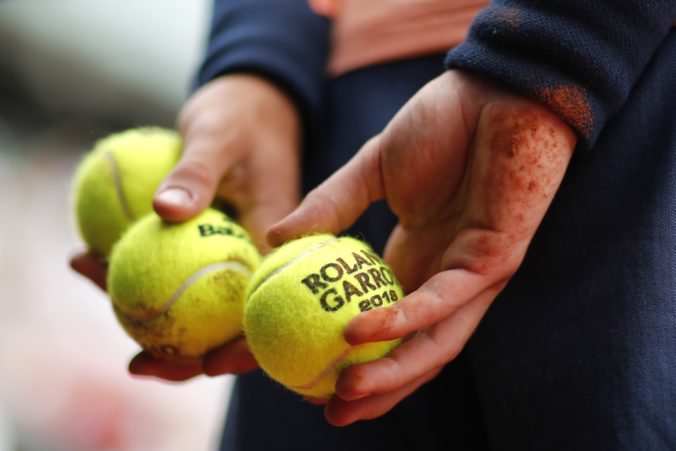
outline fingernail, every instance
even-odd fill
[[[151,375],[149,368],[144,359],[142,354],[141,356],[136,356],[129,362],[128,369],[131,374],[138,375]]]
[[[131,374],[139,376],[144,376],[149,375],[151,374],[149,370],[145,366],[136,364],[136,365],[132,364],[131,366],[130,364],[128,369]]]
[[[161,192],[156,196],[156,200],[164,204],[179,206],[187,205],[191,202],[192,198],[189,192],[184,189],[180,188],[172,187],[173,188],[168,188]]]

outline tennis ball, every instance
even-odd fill
[[[244,314],[244,329],[250,349],[263,370],[272,378],[290,389],[305,396],[324,397],[334,393],[336,379],[343,369],[353,364],[375,360],[385,355],[400,342],[396,340],[352,346],[343,339],[343,331],[348,322],[360,312],[390,306],[403,297],[402,289],[391,271],[366,243],[353,238],[319,234],[288,242],[268,255],[251,279]]]
[[[157,358],[179,362],[193,362],[205,353],[241,334],[243,303],[250,276],[260,262],[260,255],[244,229],[223,213],[210,208],[191,220],[180,224],[168,224],[153,212],[133,224],[114,247],[110,260],[108,279],[108,289],[117,318],[130,337]]]
[[[182,145],[179,135],[174,131],[156,127],[143,127],[115,133],[96,142],[92,150],[87,153],[76,169],[72,190],[74,203],[73,208],[80,235],[91,250],[104,257],[108,257],[112,247],[129,225],[152,210],[152,198],[159,185],[175,165],[180,157]]]

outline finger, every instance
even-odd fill
[[[267,232],[271,225],[278,221],[293,210],[298,201],[296,196],[293,200],[286,198],[281,198],[276,201],[263,201],[249,209],[243,210],[238,218],[241,225],[250,233],[252,241],[264,255],[270,250],[270,246],[266,237]]]
[[[411,394],[421,386],[437,376],[442,368],[437,368],[399,388],[393,391],[384,394],[371,396],[357,400],[351,401],[343,400],[338,395],[331,398],[325,408],[325,416],[330,424],[336,426],[345,426],[360,420],[366,420],[376,418],[388,412],[402,400]]]
[[[313,405],[325,405],[327,404],[329,399],[327,398],[306,397],[305,397],[305,401]]]
[[[184,221],[193,217],[210,205],[213,200],[221,180],[227,172],[237,164],[240,158],[240,152],[233,147],[233,151],[224,151],[224,146],[231,146],[230,138],[215,137],[208,132],[192,137],[187,135],[182,157],[177,165],[161,184],[156,193],[153,204],[155,211],[166,220],[172,222]]]
[[[104,291],[106,291],[106,282],[107,266],[105,262],[100,259],[97,255],[89,251],[86,251],[71,257],[70,264],[75,271],[88,278]]]
[[[204,373],[210,376],[215,376],[225,374],[239,374],[251,371],[257,368],[258,364],[249,350],[248,346],[244,338],[239,338],[221,347],[212,351],[205,357],[203,367]]]
[[[502,287],[492,287],[459,309],[452,315],[425,331],[420,332],[400,345],[386,357],[372,362],[354,365],[344,370],[336,384],[336,393],[345,400],[359,399],[374,394],[383,394],[395,390],[423,376],[433,369],[443,366],[458,355],[477,326],[490,304]]]
[[[384,197],[384,193],[380,163],[380,136],[376,136],[366,143],[351,160],[315,189],[308,194],[298,208],[288,216],[273,226],[268,232],[268,241],[274,246],[280,245],[293,238],[315,232],[339,233],[349,227],[363,212],[370,204]]]
[[[457,311],[468,300],[474,298],[489,285],[485,276],[467,271],[463,269],[455,269],[438,273],[428,280],[417,290],[407,296],[391,307],[376,309],[359,314],[349,323],[344,332],[344,339],[353,346],[369,342],[401,338],[419,330],[437,323]]]
[[[251,164],[261,169],[250,172],[248,191],[252,197],[239,203],[238,220],[250,233],[253,241],[264,254],[269,251],[269,244],[266,238],[268,229],[291,212],[298,206],[300,199],[300,180],[299,167],[293,151],[284,151],[279,148],[277,153],[284,155],[291,155],[287,158],[282,158],[278,155],[268,156],[266,152],[252,156]],[[264,158],[264,163],[259,159]]]
[[[194,363],[183,364],[179,364],[158,359],[144,351],[135,356],[130,362],[129,367],[130,373],[137,376],[151,376],[170,381],[184,381],[196,376],[202,374],[202,362],[198,361]]]

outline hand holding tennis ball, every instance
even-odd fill
[[[110,259],[108,286],[115,313],[128,334],[155,357],[179,363],[188,363],[196,361],[209,351],[226,343],[241,334],[241,327],[244,298],[251,274],[259,264],[260,256],[245,230],[223,213],[209,208],[196,217],[182,224],[168,224],[153,212],[133,225],[115,246]]]
[[[402,289],[391,271],[366,243],[352,238],[322,234],[291,241],[269,254],[251,279],[244,314],[244,329],[250,349],[259,364],[268,375],[290,389],[304,395],[314,397],[327,397],[335,391],[335,382],[341,370],[353,364],[374,360],[384,356],[401,341],[395,340],[352,346],[343,339],[343,330],[350,320],[361,312],[390,306],[403,297]]]
[[[73,185],[74,211],[80,233],[90,250],[102,257],[108,257],[113,246],[130,224],[152,211],[152,198],[161,182],[177,163],[181,154],[182,144],[179,134],[172,130],[155,127],[142,127],[112,134],[98,141],[77,167]]]

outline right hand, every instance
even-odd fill
[[[221,77],[205,85],[190,98],[179,115],[178,128],[184,139],[184,148],[181,160],[160,186],[154,200],[154,210],[168,222],[182,222],[195,216],[210,205],[216,197],[232,208],[239,223],[249,231],[254,242],[263,253],[268,250],[265,235],[268,228],[295,208],[300,198],[299,158],[300,154],[300,119],[295,106],[287,96],[271,83],[255,75],[234,74]],[[129,369],[132,374],[157,377],[174,381],[185,380],[200,374],[214,375],[245,372],[256,368],[257,364],[249,351],[244,338],[240,337],[209,353],[201,362],[190,365],[178,365],[157,359],[144,351],[135,356],[130,363]],[[105,290],[106,264],[88,251],[75,256],[70,260],[73,268]]]
[[[344,339],[353,346],[398,338],[405,341],[384,358],[351,366],[342,372],[336,383],[336,393],[328,402],[325,413],[330,424],[341,426],[383,415],[433,377],[464,348],[490,305],[517,271],[538,228],[557,191],[578,142],[573,129],[546,106],[470,74],[450,69],[425,85],[399,111],[380,134],[375,136],[347,163],[306,196],[299,208],[269,231],[270,239],[279,244],[311,232],[340,233],[356,221],[370,204],[384,199],[398,219],[383,255],[408,295],[388,308],[374,309],[357,315],[344,330]]]

